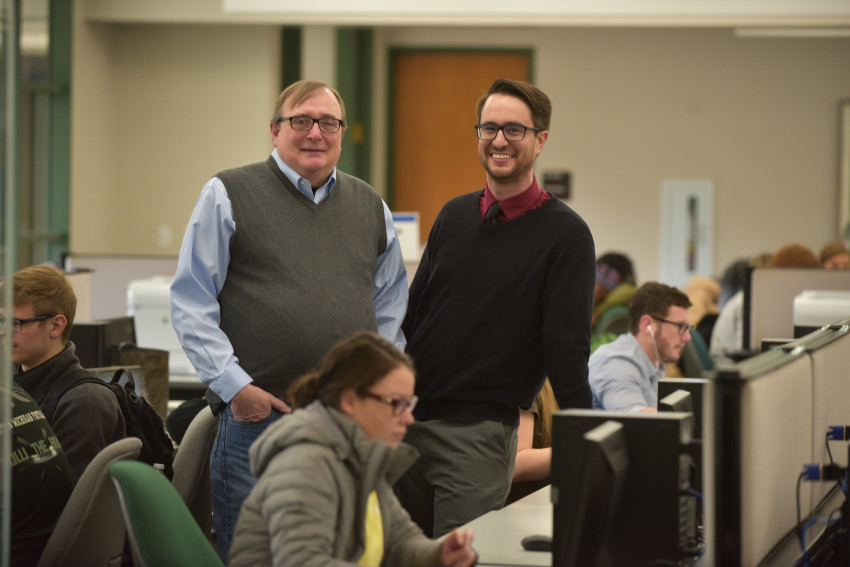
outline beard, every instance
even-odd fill
[[[494,180],[502,182],[509,182],[524,179],[533,169],[536,156],[529,148],[511,148],[514,150],[509,152],[514,155],[511,165],[507,166],[498,165],[491,162],[490,153],[500,153],[494,151],[488,146],[487,148],[479,149],[479,159],[489,177]]]
[[[659,345],[659,348],[661,359],[664,363],[676,363],[680,358],[683,347],[677,349],[676,345],[668,343],[663,345]]]

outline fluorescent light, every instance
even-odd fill
[[[790,38],[835,38],[850,37],[850,27],[846,28],[829,28],[796,27],[792,28],[735,28],[734,33],[738,37]]]

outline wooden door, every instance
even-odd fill
[[[477,138],[474,130],[477,100],[497,78],[530,80],[530,51],[497,52],[395,50],[391,54],[390,100],[391,104],[389,150],[389,193],[393,211],[419,211],[421,242],[425,241],[438,212],[448,199],[485,187],[485,174],[477,156]]]

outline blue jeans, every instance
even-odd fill
[[[219,556],[226,563],[240,509],[257,480],[250,470],[248,451],[250,446],[264,430],[282,416],[281,412],[274,410],[263,420],[256,422],[239,421],[235,419],[228,404],[221,415],[220,426],[210,455],[210,475],[214,525],[217,537]]]

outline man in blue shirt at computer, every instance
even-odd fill
[[[346,126],[344,104],[338,92],[319,81],[301,81],[286,88],[276,102],[270,126],[275,148],[266,161],[218,173],[203,188],[186,231],[171,292],[173,324],[183,347],[202,381],[224,404],[220,428],[211,459],[211,489],[220,556],[226,560],[240,506],[256,481],[249,469],[248,447],[271,423],[290,410],[282,399],[293,380],[314,367],[340,336],[359,329],[376,331],[403,350],[406,341],[400,329],[408,298],[406,272],[389,208],[367,183],[336,169]]]
[[[647,282],[636,290],[629,304],[629,332],[621,335],[614,341],[598,347],[589,358],[589,381],[593,396],[594,408],[622,412],[657,412],[658,390],[658,380],[665,375],[666,364],[678,361],[683,348],[690,339],[691,327],[688,323],[688,309],[691,304],[686,294],[673,287],[655,282]]]

